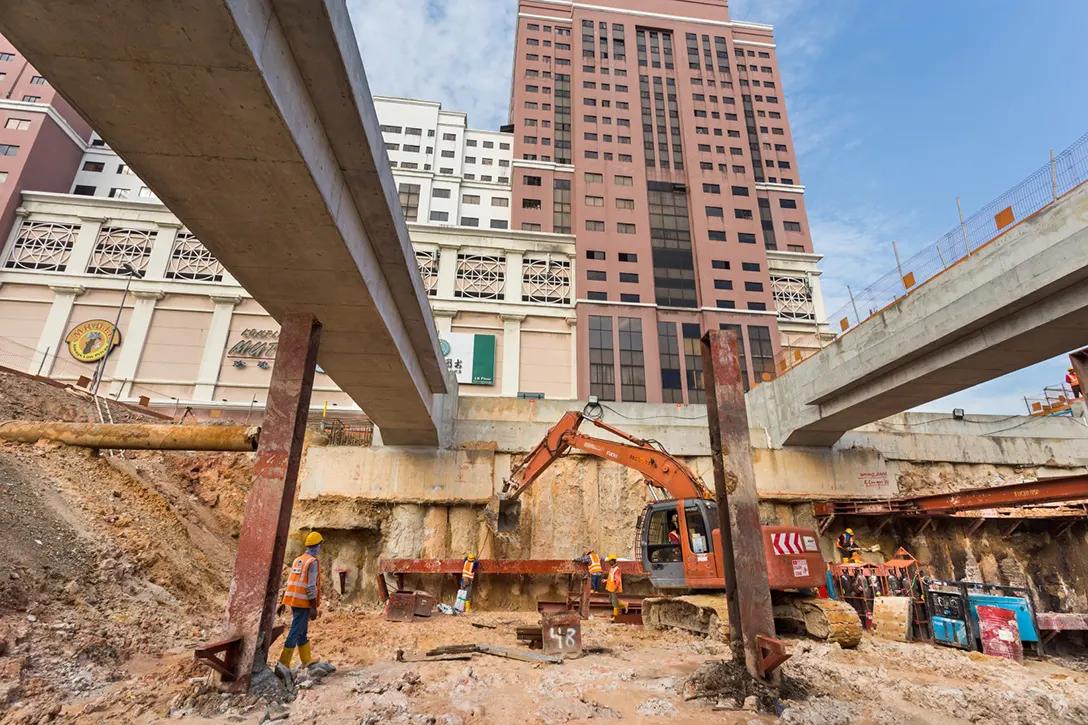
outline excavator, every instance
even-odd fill
[[[579,411],[568,411],[526,458],[512,466],[499,495],[489,504],[487,515],[492,528],[501,534],[516,532],[520,519],[522,494],[557,460],[573,450],[619,463],[640,472],[653,498],[637,521],[637,544],[642,566],[652,585],[668,594],[643,600],[642,617],[646,626],[687,630],[729,641],[728,612],[724,589],[721,538],[716,500],[695,472],[655,441],[641,439]],[[812,590],[825,584],[825,567],[815,531],[799,527],[763,526],[763,537],[776,624],[806,631],[810,636],[839,643],[843,647],[855,647],[861,639],[862,625],[855,609],[844,602],[811,596]],[[590,436],[578,429],[587,420],[616,437],[619,441]]]

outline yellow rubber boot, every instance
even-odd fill
[[[464,611],[466,613],[470,612],[471,608],[471,602],[466,600],[465,605]]]
[[[307,667],[312,663],[312,659],[310,643],[300,644],[298,648],[302,666]]]
[[[294,656],[295,648],[289,648],[285,647],[283,650],[279,659],[279,662],[286,667],[290,668],[293,657]]]
[[[621,607],[613,607],[613,614],[614,618],[620,616],[621,612]]]

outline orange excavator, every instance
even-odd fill
[[[695,472],[656,442],[641,439],[578,411],[568,411],[543,439],[505,478],[503,489],[488,508],[489,522],[500,533],[516,532],[520,518],[522,494],[557,460],[573,450],[618,463],[641,472],[653,498],[637,522],[637,544],[642,566],[652,585],[668,594],[644,600],[642,612],[645,625],[661,628],[677,628],[709,635],[728,641],[728,612],[725,598],[721,540],[716,500]],[[861,637],[862,625],[854,608],[845,603],[811,596],[811,591],[825,583],[825,568],[816,532],[802,527],[764,526],[763,536],[776,621],[805,631],[817,638],[838,642],[844,647],[856,646]],[[578,429],[586,420],[622,440],[616,441],[587,435]]]

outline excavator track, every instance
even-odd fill
[[[806,631],[811,637],[837,643],[844,648],[852,648],[858,646],[862,636],[862,624],[855,609],[850,605],[842,601],[812,597],[791,598],[790,603],[800,609],[803,618]]]
[[[728,610],[726,598],[722,595],[695,594],[646,598],[642,604],[643,625],[655,629],[678,629],[708,636],[726,643],[730,637]],[[835,600],[786,595],[783,602],[775,606],[775,617],[799,622],[810,637],[837,643],[844,648],[856,647],[861,640],[862,626],[856,610],[848,604]]]

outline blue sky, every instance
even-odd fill
[[[1008,189],[1088,131],[1087,64],[1083,29],[1088,27],[1088,3],[1051,0],[878,3],[848,0],[736,0],[730,3],[732,18],[774,24],[784,88],[816,250],[824,255],[824,290],[829,314],[846,301],[845,284],[859,290],[896,266],[890,244],[894,238],[905,258],[957,225],[956,196],[968,215]],[[467,111],[472,126],[497,129],[508,114],[515,0],[348,0],[373,93],[439,100],[449,109]],[[943,412],[959,406],[971,413],[1022,413],[1022,398],[1063,379],[1067,361],[1063,356],[922,407]]]

